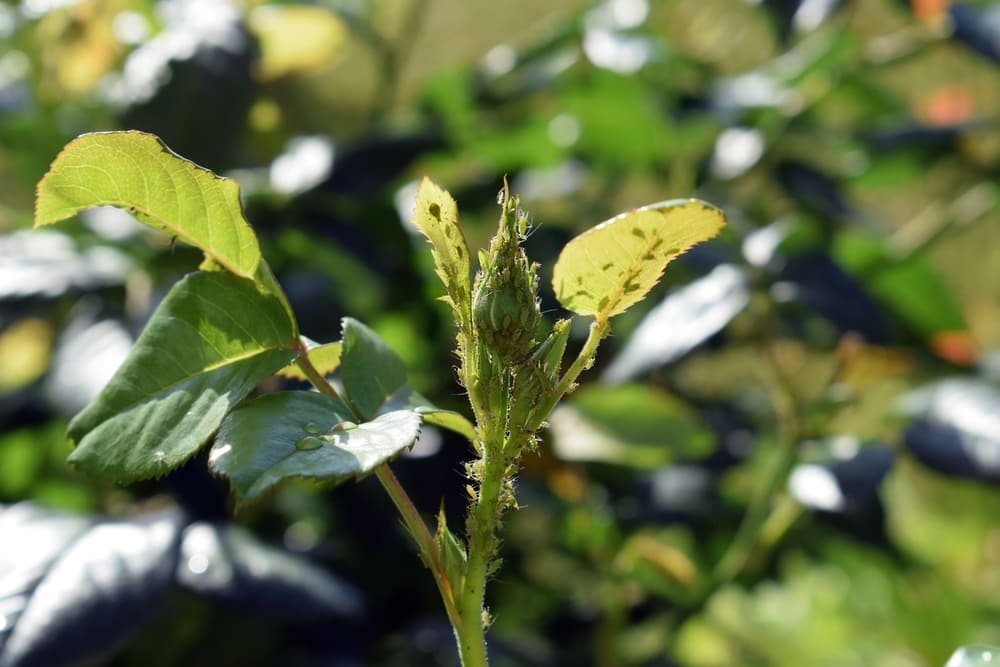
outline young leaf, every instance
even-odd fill
[[[439,510],[437,519],[438,523],[435,535],[435,540],[441,559],[441,563],[453,593],[457,596],[462,590],[467,564],[467,556],[464,544],[448,529],[443,503]]]
[[[341,376],[347,398],[361,416],[367,420],[375,415],[390,396],[405,385],[407,380],[405,364],[399,356],[371,329],[357,320],[348,317],[343,319],[343,343]]]
[[[308,349],[307,355],[310,362],[322,376],[328,376],[339,367],[342,353],[342,342],[335,342],[320,344],[303,337],[302,338]],[[285,378],[307,382],[308,378],[302,370],[294,363],[278,371],[278,375]]]
[[[242,277],[253,278],[260,262],[260,251],[256,237],[243,215],[238,186],[235,181],[221,177],[173,153],[154,135],[134,131],[85,134],[70,142],[56,158],[38,186],[35,210],[35,227],[67,219],[86,209],[107,205],[127,210],[145,224],[202,250],[208,260]]]
[[[98,398],[70,423],[68,435],[77,445],[69,460],[86,471],[122,482],[126,482],[162,475],[195,453],[219,426],[225,414],[257,384],[294,359],[296,339],[286,313],[277,297],[262,293],[253,282],[222,272],[197,272],[179,281],[160,305],[130,353]]]
[[[471,267],[468,247],[462,231],[458,224],[457,205],[448,193],[425,177],[417,193],[413,223],[430,242],[437,273],[445,286],[448,294],[446,298],[452,306],[462,330],[468,332],[470,325],[471,294],[470,279]]]
[[[607,318],[621,313],[642,299],[659,279],[665,267],[670,261],[696,244],[710,239],[717,235],[725,224],[725,218],[720,210],[700,200],[687,199],[663,202],[624,213],[602,223],[571,240],[563,249],[553,271],[553,285],[557,298],[565,308],[579,314]]]
[[[339,482],[364,475],[413,444],[420,432],[420,415],[408,410],[390,412],[358,425],[350,422],[351,414],[346,406],[322,394],[307,392],[280,392],[255,399],[234,410],[223,422],[209,456],[209,465],[213,471],[229,477],[239,505],[244,505],[258,498],[282,480],[292,476]]]
[[[395,392],[388,401],[381,406],[380,411],[384,412],[407,409],[413,410],[421,416],[424,423],[447,429],[460,435],[472,442],[476,440],[476,433],[475,426],[465,417],[460,413],[437,407],[426,398],[408,386],[405,386]]]

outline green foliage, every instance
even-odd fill
[[[257,385],[296,357],[294,331],[278,298],[262,293],[255,283],[223,272],[196,272],[179,281],[158,308],[126,360],[97,399],[72,421],[67,434],[76,446],[69,460],[84,470],[113,480],[126,482],[163,475],[190,457],[206,443],[228,412]]]
[[[70,141],[78,132],[132,126],[163,138],[163,142],[227,178],[222,180],[165,152],[148,134],[141,153],[179,177],[185,189],[225,192],[217,219],[253,220],[262,257],[255,272],[243,267],[266,300],[274,297],[291,323],[287,350],[295,359],[227,409],[229,416],[255,394],[325,385],[350,413],[342,421],[365,424],[342,387],[352,372],[340,357],[344,313],[366,323],[405,361],[384,387],[359,382],[370,414],[413,411],[425,426],[414,454],[390,464],[429,523],[421,554],[459,624],[482,610],[456,613],[470,569],[504,567],[485,596],[497,664],[691,665],[907,664],[940,667],[959,646],[1000,644],[994,529],[997,500],[994,351],[1000,343],[1000,70],[986,2],[733,3],[729,0],[480,3],[152,2],[10,3],[0,8],[0,503],[24,500],[119,514],[162,505],[164,495],[218,517],[227,510],[225,485],[209,485],[200,464],[148,473],[158,478],[120,489],[66,465],[65,422],[97,393],[170,286],[206,256],[201,269],[228,274],[219,238],[194,238],[205,211],[193,205],[180,219],[172,208],[170,183],[153,191],[164,235],[136,231],[107,212],[83,210],[117,192],[118,185],[145,196],[124,135]],[[376,494],[376,479],[330,493],[320,484],[278,483],[238,519],[268,541],[349,570],[370,603],[360,621],[379,633],[361,633],[335,660],[389,667],[437,662],[453,648],[427,639],[424,621],[435,622],[419,562],[386,547],[393,526]],[[651,201],[694,195],[724,208],[734,224],[706,251],[680,256],[645,301],[588,330],[621,275],[595,275],[600,295],[571,318],[550,274],[561,247],[590,223]],[[496,230],[495,193],[505,177],[532,215],[525,254],[538,264],[541,320],[534,340],[504,364],[473,340],[471,258]],[[182,599],[114,660],[122,666],[328,660],[282,630]],[[106,174],[77,168],[46,179],[71,185],[38,196],[83,222],[30,233],[35,185],[67,142],[121,142]],[[898,400],[939,378],[980,389],[948,395],[934,409],[900,412]],[[464,519],[456,514],[469,491],[483,511]],[[477,521],[498,530],[469,550]],[[444,494],[449,517],[434,528],[433,511]],[[483,484],[519,468],[515,485]],[[439,222],[412,195],[446,213]],[[615,245],[598,243],[591,255],[604,258]]]
[[[398,455],[415,441],[420,432],[420,416],[411,410],[393,411],[361,424],[352,423],[353,413],[344,405],[324,395],[304,392],[280,392],[259,397],[233,410],[223,422],[209,455],[211,470],[230,478],[239,506],[254,501],[284,479],[298,477],[337,483],[369,474],[373,469]]]
[[[155,138],[137,133],[110,133],[81,137],[61,153],[39,186],[36,224],[55,222],[85,208],[108,204],[139,212],[139,218],[156,229],[180,233],[207,253],[208,267],[230,270],[195,272],[178,283],[164,299],[126,360],[98,398],[71,422],[72,464],[122,483],[164,474],[194,454],[217,431],[209,457],[210,469],[229,478],[239,507],[256,500],[284,479],[299,477],[337,483],[375,472],[397,507],[435,578],[455,632],[462,661],[467,667],[486,666],[484,585],[498,565],[496,530],[502,511],[517,504],[510,486],[522,452],[533,444],[542,420],[590,362],[599,342],[607,333],[606,319],[640,300],[658,279],[666,262],[690,246],[715,234],[724,222],[717,210],[699,203],[701,214],[673,220],[659,208],[637,211],[604,224],[589,237],[618,244],[625,252],[595,274],[582,263],[597,249],[586,235],[571,242],[558,267],[582,293],[599,295],[612,274],[618,282],[599,303],[598,321],[577,360],[560,376],[570,323],[560,321],[543,344],[533,349],[539,322],[537,265],[529,262],[521,245],[527,236],[527,216],[504,186],[499,230],[483,253],[469,308],[469,254],[450,195],[426,179],[417,195],[414,224],[427,237],[459,331],[459,353],[477,423],[474,428],[458,415],[435,409],[408,386],[405,362],[371,329],[352,317],[343,318],[342,342],[323,346],[299,339],[293,313],[270,269],[255,256],[252,267],[241,267],[239,249],[256,240],[248,226],[220,224],[211,212],[221,208],[232,216],[237,189],[206,191],[223,181],[174,155]],[[434,538],[385,464],[417,440],[422,418],[465,434],[477,447],[481,458],[470,465],[471,477],[479,485],[469,509],[467,546],[451,533],[442,512]],[[237,405],[256,386],[275,373],[312,382],[323,393],[280,392]],[[346,404],[323,376],[339,366]],[[164,174],[171,184],[146,182],[146,173]],[[642,238],[643,245],[621,239],[623,234]],[[130,169],[117,171],[112,166],[128,159]],[[72,200],[68,194],[82,190],[89,196]],[[197,213],[189,207],[196,199],[203,206]],[[146,154],[152,141],[160,150]],[[286,369],[294,358],[298,371]],[[162,197],[166,187],[175,201]]]
[[[202,250],[208,262],[214,263],[239,276],[253,279],[260,263],[260,250],[256,237],[243,216],[238,186],[234,180],[222,178],[173,153],[155,136],[138,132],[109,132],[84,135],[66,145],[38,186],[35,217],[36,226],[47,225],[69,218],[88,208],[107,205],[126,209],[146,224]]]
[[[344,318],[343,329],[342,376],[346,397],[357,414],[365,418],[371,418],[388,399],[406,384],[406,369],[402,360],[368,327],[352,318]]]

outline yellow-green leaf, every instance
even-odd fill
[[[696,244],[714,238],[726,223],[722,211],[700,200],[687,199],[662,202],[624,213],[600,224],[573,239],[564,247],[554,268],[553,283],[556,296],[565,308],[579,314],[607,318],[621,313],[642,299],[656,283],[669,262]]]
[[[70,142],[56,158],[38,186],[35,210],[35,227],[67,219],[86,209],[107,205],[127,210],[143,223],[202,250],[208,260],[241,277],[254,278],[261,258],[257,238],[244,217],[237,182],[219,176],[173,153],[155,135],[130,131],[85,134]]]
[[[257,74],[263,81],[270,81],[289,74],[306,73],[328,67],[344,54],[350,35],[349,27],[335,12],[324,7],[303,4],[285,5],[266,4],[254,8],[248,15],[248,25],[258,39],[261,52],[257,67]]]
[[[308,350],[307,355],[310,362],[322,376],[328,376],[339,367],[342,349],[342,343],[338,341],[325,344],[320,344],[304,338]],[[294,363],[280,370],[277,374],[283,377],[307,382],[309,379],[296,363]]]
[[[437,273],[446,287],[448,300],[452,306],[462,330],[467,332],[471,325],[471,266],[468,247],[462,231],[458,224],[458,213],[456,203],[448,193],[425,177],[417,193],[413,223],[430,242]]]

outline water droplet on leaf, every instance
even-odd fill
[[[306,436],[299,439],[295,444],[296,449],[304,451],[314,450],[320,448],[324,442],[320,438],[312,436]]]
[[[314,422],[308,422],[303,425],[303,429],[306,433],[311,434],[315,434],[319,433],[321,429],[320,429],[319,425]]]

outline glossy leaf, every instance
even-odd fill
[[[308,350],[308,359],[320,374],[325,377],[333,373],[340,365],[342,346],[340,342],[321,344],[305,339]],[[294,363],[278,371],[278,375],[287,378],[307,382],[306,374]]]
[[[390,412],[358,425],[351,422],[352,414],[343,404],[321,394],[306,392],[280,392],[255,399],[234,410],[223,422],[209,456],[211,470],[229,477],[239,505],[244,505],[258,498],[285,478],[298,477],[337,482],[364,475],[413,444],[419,434],[421,417],[411,410]]]
[[[694,199],[663,202],[631,211],[604,222],[576,237],[564,247],[554,268],[553,285],[557,298],[564,307],[579,314],[606,318],[621,313],[642,299],[657,282],[668,263],[694,245],[715,237],[725,224],[724,215],[718,208]]]
[[[968,378],[953,378],[932,383],[911,391],[900,399],[900,408],[903,413],[917,419],[904,430],[904,441],[908,448],[921,462],[943,473],[956,476],[1000,482],[1000,388],[986,381]]]
[[[602,381],[617,384],[629,380],[664,364],[677,360],[721,330],[749,304],[750,295],[745,274],[733,265],[720,265],[709,274],[670,294],[644,317],[621,351],[602,374]]]
[[[959,648],[952,654],[945,666],[946,667],[991,667],[1000,661],[1000,647],[994,646],[971,645]]]
[[[178,584],[200,595],[229,605],[243,612],[253,612],[282,622],[310,620],[329,615],[354,617],[360,614],[362,604],[359,591],[301,557],[267,545],[245,530],[233,525],[197,521],[186,528],[182,536],[176,578]]]
[[[404,386],[407,382],[405,363],[374,331],[357,320],[348,317],[343,319],[343,341],[341,377],[346,396],[356,411],[365,419],[373,417],[392,395]]]
[[[97,399],[71,422],[68,432],[76,447],[69,460],[88,472],[123,482],[161,475],[180,464],[199,449],[217,429],[226,413],[260,382],[294,359],[295,334],[279,299],[262,293],[253,282],[222,272],[196,272],[177,283],[158,308],[129,355]]]
[[[182,516],[180,512],[170,511],[139,520],[103,522],[51,512],[23,504],[0,510],[0,542],[6,546],[0,553],[0,617],[5,621],[0,632],[0,667],[73,664],[96,661],[109,655],[156,611],[173,581]]]
[[[35,212],[35,227],[67,219],[86,209],[107,205],[125,209],[149,226],[202,250],[207,259],[238,275],[249,278],[254,277],[261,259],[257,239],[243,215],[238,186],[235,181],[221,177],[175,154],[154,135],[131,131],[85,134],[70,142],[56,158],[49,171],[38,185]]]
[[[463,330],[467,330],[470,325],[471,291],[470,275],[471,267],[468,247],[463,233],[458,224],[458,213],[456,204],[448,193],[425,177],[417,193],[413,223],[430,242],[437,273],[446,287],[449,301]]]

